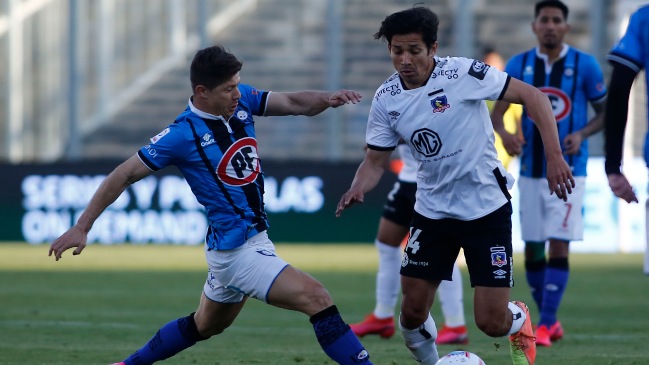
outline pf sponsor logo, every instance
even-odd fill
[[[560,122],[570,114],[572,107],[572,103],[568,95],[562,90],[557,88],[551,87],[540,87],[539,90],[546,94],[550,101],[554,114],[556,121]]]
[[[255,181],[260,172],[260,165],[257,150],[257,143],[255,139],[250,137],[239,139],[227,149],[217,167],[216,172],[219,178],[226,184],[233,186],[241,186],[249,184]]]
[[[412,135],[410,140],[412,149],[413,148],[418,152],[426,157],[431,157],[436,156],[440,152],[442,145],[441,139],[437,133],[427,128],[423,128],[415,131]]]

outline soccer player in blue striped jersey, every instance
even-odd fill
[[[253,116],[315,115],[329,108],[360,102],[361,95],[351,90],[340,90],[335,92],[305,91],[285,93],[263,91],[240,83],[241,62],[220,45],[197,51],[191,65],[190,76],[193,92],[187,107],[174,122],[153,138],[132,157],[117,167],[103,182],[74,226],[51,244],[49,252],[58,261],[65,250],[75,247],[74,255],[80,254],[86,245],[87,234],[96,219],[130,185],[160,169],[174,164],[181,171],[199,202],[206,208],[209,224],[204,246],[209,270],[198,308],[195,312],[166,324],[143,346],[117,365],[148,365],[175,355],[201,341],[221,333],[232,324],[250,296],[277,307],[298,311],[309,316],[317,338],[324,352],[338,364],[371,364],[368,354],[350,328],[342,319],[328,292],[317,280],[293,267],[276,255],[274,246],[267,236],[268,221],[263,202],[264,182],[257,146]]]
[[[571,28],[567,22],[568,8],[562,1],[546,0],[536,3],[532,28],[539,42],[537,47],[514,56],[507,64],[506,71],[509,75],[537,87],[547,95],[551,102],[555,116],[564,156],[574,175],[577,187],[566,202],[551,198],[545,191],[545,166],[544,147],[539,133],[526,110],[523,114],[521,123],[524,141],[506,131],[503,126],[502,117],[509,103],[498,101],[492,113],[494,128],[502,138],[506,150],[511,154],[521,154],[519,187],[520,195],[520,213],[522,237],[525,242],[525,257],[526,277],[541,314],[536,333],[537,345],[546,346],[563,337],[563,329],[556,317],[569,276],[569,241],[583,240],[583,201],[588,153],[588,137],[600,131],[603,127],[604,106],[607,94],[602,72],[595,58],[564,43],[564,37]],[[588,103],[594,108],[595,114],[589,121],[588,114]],[[549,241],[547,258],[545,241]]]
[[[649,5],[640,8],[631,15],[627,29],[623,37],[613,48],[607,58],[613,67],[613,70],[609,86],[610,96],[607,101],[605,117],[605,145],[606,155],[605,170],[607,174],[610,187],[614,194],[628,203],[639,201],[629,182],[621,170],[624,132],[627,121],[630,90],[636,76],[641,70],[645,69],[645,83],[649,91],[649,36]],[[645,258],[644,263],[644,273],[649,275],[649,229],[647,231]],[[645,136],[644,155],[645,159],[649,167],[649,134]],[[649,200],[645,205],[649,214]],[[649,97],[647,101],[649,106]]]

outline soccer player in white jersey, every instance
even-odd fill
[[[368,335],[378,335],[384,338],[390,338],[395,332],[394,312],[397,302],[400,286],[399,272],[401,264],[401,244],[408,233],[409,227],[414,211],[416,187],[417,162],[414,158],[409,148],[405,143],[401,143],[396,149],[401,160],[402,165],[398,173],[398,179],[395,183],[393,188],[388,194],[376,236],[375,243],[378,252],[379,262],[376,278],[375,305],[373,312],[366,316],[361,322],[349,325],[353,332],[360,337]],[[440,299],[442,313],[444,317],[444,325],[438,334],[436,344],[468,344],[468,333],[465,323],[462,280],[460,269],[457,264],[453,266],[452,280],[442,280],[438,291]]]
[[[501,99],[524,105],[535,121],[546,147],[548,192],[565,201],[575,184],[569,167],[562,156],[554,115],[548,98],[539,90],[477,60],[453,57],[441,58],[436,55],[439,18],[426,7],[416,6],[387,16],[374,38],[386,40],[390,57],[397,72],[387,79],[378,89],[373,100],[366,132],[367,150],[349,190],[341,197],[336,212],[339,217],[345,209],[364,200],[364,195],[375,187],[383,174],[385,165],[400,139],[405,139],[418,163],[415,211],[401,265],[402,300],[399,325],[406,346],[419,364],[432,365],[439,359],[435,342],[437,332],[434,321],[429,312],[440,282],[451,278],[452,268],[459,252],[463,248],[474,293],[474,315],[477,326],[486,334],[493,337],[509,336],[512,360],[515,365],[533,365],[536,357],[536,348],[528,307],[522,302],[509,302],[510,291],[513,286],[511,228],[511,207],[508,189],[514,183],[498,159],[494,144],[494,133],[485,100]]]

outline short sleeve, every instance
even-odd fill
[[[466,62],[471,62],[460,84],[460,94],[463,100],[498,100],[501,96],[507,83],[508,77],[507,73],[503,72],[480,61],[467,59]]]
[[[187,143],[187,139],[181,126],[177,124],[172,124],[155,136],[150,139],[150,143],[142,147],[138,152],[138,156],[147,167],[153,171],[159,170],[167,166],[172,165],[182,156],[186,155],[188,147],[192,143]]]
[[[643,44],[642,23],[642,12],[635,12],[631,17],[626,31],[625,33],[618,43],[614,46],[607,58],[608,60],[620,63],[630,68],[637,73],[643,68],[643,61],[649,57],[647,53],[648,51]]]
[[[243,103],[249,107],[253,115],[260,116],[264,116],[265,114],[269,92],[257,89],[249,85],[243,84],[238,85],[241,97]]]
[[[382,104],[380,99],[378,100],[375,98],[372,103],[368,119],[366,134],[366,142],[369,149],[388,150],[393,150],[398,144],[399,136],[389,123],[387,112]]]
[[[592,102],[598,102],[603,100],[606,95],[607,91],[604,80],[602,71],[599,65],[596,61],[594,57],[590,56],[585,58],[584,62],[585,72],[582,74],[586,76],[584,81],[585,85],[585,93],[588,99]]]

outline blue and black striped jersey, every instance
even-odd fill
[[[267,229],[269,224],[264,208],[264,179],[258,154],[253,115],[264,116],[269,92],[260,91],[248,85],[240,84],[241,99],[232,117],[227,121],[220,116],[211,115],[195,108],[190,100],[187,109],[177,117],[175,121],[139,150],[137,155],[151,170],[155,171],[170,165],[175,165],[184,176],[197,199],[206,209],[209,225],[206,240],[207,245],[214,250],[232,249],[241,245],[250,237]]]
[[[601,69],[594,57],[565,44],[560,57],[553,63],[548,65],[544,56],[535,48],[515,56],[508,62],[505,71],[511,76],[537,87],[547,95],[551,102],[557,123],[560,141],[570,134],[583,128],[588,122],[588,102],[595,104],[605,101],[606,95],[606,88]],[[521,176],[544,178],[546,174],[546,162],[544,148],[540,133],[525,110],[522,116],[522,126],[525,143],[521,157]],[[574,176],[585,176],[588,156],[588,140],[584,139],[577,155],[564,155],[567,162],[571,167]]]

